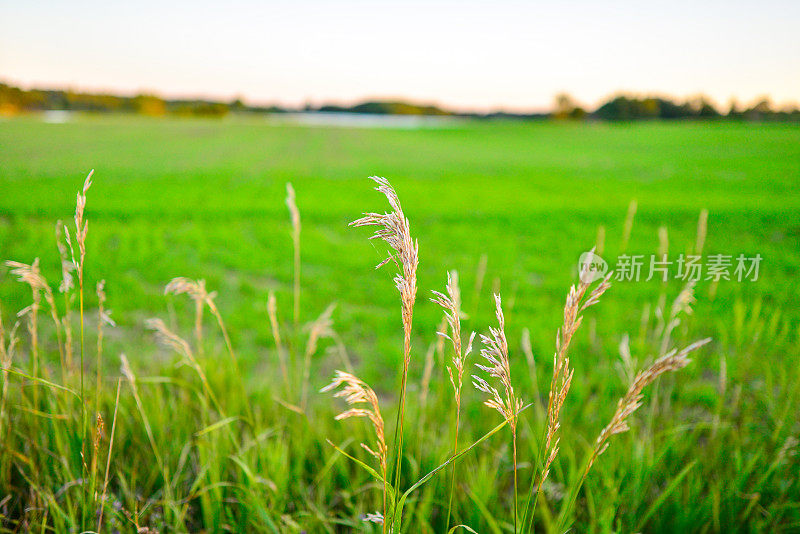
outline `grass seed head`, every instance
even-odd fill
[[[381,177],[371,177],[378,185],[377,190],[386,196],[392,211],[387,213],[365,213],[363,217],[350,223],[353,227],[370,226],[378,227],[370,238],[383,240],[391,248],[388,257],[377,265],[377,269],[392,260],[401,272],[397,274],[394,280],[397,288],[401,295],[403,324],[408,336],[410,331],[414,304],[417,290],[416,277],[418,262],[418,242],[412,239],[410,231],[410,224],[403,211],[398,197],[395,191],[386,179]]]
[[[314,354],[317,350],[319,340],[323,338],[334,337],[333,323],[332,314],[336,307],[336,303],[332,303],[323,311],[317,319],[307,325],[306,329],[309,333],[306,349],[306,354]]]
[[[689,345],[680,351],[674,349],[658,359],[648,368],[638,373],[629,387],[625,395],[618,401],[617,408],[610,422],[601,432],[596,440],[594,451],[586,470],[588,472],[594,462],[608,447],[608,440],[611,436],[629,431],[628,418],[642,405],[642,393],[644,388],[651,384],[660,376],[668,372],[682,369],[690,363],[689,354],[710,342],[712,338],[706,338]]]
[[[384,423],[380,410],[377,395],[367,384],[352,374],[343,371],[337,370],[331,383],[323,388],[320,392],[329,392],[335,390],[341,386],[345,386],[340,390],[335,392],[333,396],[337,398],[343,398],[349,406],[366,405],[366,407],[357,407],[351,408],[337,415],[335,420],[341,420],[353,417],[364,417],[370,420],[375,432],[377,446],[375,450],[362,443],[361,446],[379,461],[382,469],[385,473],[387,458],[387,447],[385,442]]]
[[[457,271],[450,271],[448,275],[446,294],[433,290],[434,297],[432,301],[444,309],[445,318],[450,330],[449,336],[444,330],[437,333],[451,342],[454,350],[452,361],[452,366],[448,365],[447,368],[450,380],[453,387],[457,403],[460,401],[462,381],[465,359],[471,353],[475,332],[471,333],[466,350],[462,352],[461,325],[461,298]]]
[[[489,335],[481,335],[480,338],[485,347],[481,351],[481,355],[489,365],[476,364],[477,367],[486,372],[489,376],[498,380],[504,391],[503,395],[483,378],[473,374],[473,385],[479,390],[490,396],[484,401],[485,405],[496,410],[508,421],[514,432],[516,428],[516,417],[523,404],[521,399],[516,398],[512,384],[507,342],[504,330],[504,319],[500,294],[494,294],[498,324],[498,328],[490,327]]]
[[[290,214],[293,231],[293,235],[299,235],[301,228],[301,224],[300,213],[296,203],[296,198],[295,191],[291,183],[286,183],[286,197],[285,202]]]
[[[695,242],[694,251],[695,255],[701,255],[704,245],[706,238],[707,233],[708,211],[707,209],[702,209],[698,219],[696,240]]]
[[[11,269],[11,274],[17,277],[18,281],[29,285],[32,291],[37,292],[49,292],[50,289],[45,279],[41,274],[39,267],[39,259],[37,258],[30,264],[26,264],[10,260],[5,262],[7,266]]]
[[[61,264],[62,279],[58,289],[60,293],[68,293],[74,286],[74,281],[71,273],[75,270],[75,264],[71,261],[68,249],[64,241],[64,226],[61,220],[58,220],[55,227],[56,242],[59,253]]]
[[[362,519],[365,522],[370,522],[378,524],[384,524],[384,519],[383,515],[379,512],[375,512],[373,513],[368,513],[363,516]]]
[[[80,266],[79,271],[83,271],[83,264],[86,252],[86,238],[88,231],[88,222],[85,218],[86,195],[92,184],[92,177],[94,170],[92,169],[86,178],[81,192],[77,193],[76,208],[74,219],[76,231],[76,240],[78,245],[80,256]]]
[[[560,414],[570,388],[575,370],[570,367],[567,352],[573,336],[582,323],[582,312],[597,303],[601,297],[610,286],[611,272],[586,296],[591,281],[587,282],[588,262],[584,265],[583,271],[579,277],[580,284],[571,286],[564,306],[562,326],[558,329],[556,337],[556,350],[553,357],[553,372],[548,399],[547,424],[545,439],[545,464],[540,484],[540,488],[549,473],[550,468],[559,450],[559,439],[557,435],[560,428]]]
[[[156,332],[156,337],[159,342],[172,349],[189,360],[190,362],[194,362],[194,356],[188,342],[172,331],[168,328],[162,319],[158,318],[150,318],[145,321],[145,327]]]
[[[196,301],[208,302],[216,297],[216,292],[209,293],[206,289],[205,280],[193,280],[183,277],[175,277],[165,287],[164,294],[186,294],[192,299]]]

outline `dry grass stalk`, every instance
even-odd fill
[[[18,313],[18,317],[27,316],[27,326],[31,341],[32,376],[36,379],[39,377],[39,362],[38,355],[39,351],[38,336],[38,316],[41,300],[41,295],[45,290],[49,291],[49,288],[43,276],[41,276],[39,269],[39,260],[37,257],[30,265],[12,261],[6,261],[6,265],[11,269],[11,274],[17,277],[19,282],[28,284],[31,290],[32,296],[32,303]],[[37,384],[33,384],[34,407],[36,407],[36,398]]]
[[[58,288],[59,292],[64,295],[64,313],[62,320],[65,338],[64,343],[64,353],[66,368],[71,371],[73,365],[72,358],[73,354],[72,345],[71,302],[71,290],[74,289],[74,281],[71,273],[75,270],[75,266],[71,259],[65,243],[64,232],[64,226],[61,220],[58,220],[55,227],[56,241],[60,259],[62,278]]]
[[[79,301],[80,325],[80,392],[82,420],[81,437],[81,457],[86,458],[86,440],[88,423],[86,409],[84,379],[85,331],[84,312],[84,270],[86,250],[86,239],[88,232],[88,222],[85,218],[86,195],[92,184],[92,176],[94,171],[92,169],[86,177],[81,191],[77,193],[76,204],[76,209],[74,217],[75,229],[75,238],[78,248],[78,256],[76,257],[69,230],[65,225],[64,229],[66,241],[69,249],[72,262],[78,275]],[[88,513],[87,499],[93,498],[90,491],[83,491],[84,514]],[[85,470],[86,463],[82,461],[82,465]],[[86,524],[86,516],[83,521]]]
[[[203,355],[203,345],[202,341],[203,335],[203,312],[205,303],[210,299],[214,298],[215,294],[209,295],[206,289],[205,280],[193,280],[183,277],[175,277],[165,287],[164,294],[186,294],[195,302],[195,338],[198,354]]]
[[[196,362],[194,355],[188,342],[175,333],[170,330],[161,318],[150,318],[145,321],[145,327],[155,332],[158,341],[164,345],[170,348],[185,358],[188,363],[192,365]]]
[[[475,332],[471,333],[466,350],[462,350],[461,327],[461,299],[457,271],[450,271],[448,275],[446,294],[434,291],[435,298],[430,300],[439,305],[444,309],[446,321],[450,329],[450,335],[443,331],[438,332],[441,337],[450,341],[454,350],[452,365],[448,365],[447,369],[454,392],[457,407],[460,407],[462,381],[465,359],[471,353]]]
[[[235,374],[242,380],[237,357],[235,353],[228,333],[221,315],[214,301],[217,295],[216,291],[207,292],[204,280],[193,280],[183,277],[175,277],[165,287],[165,294],[171,293],[176,294],[186,294],[196,302],[196,313],[195,332],[198,337],[198,347],[202,346],[202,309],[197,311],[198,303],[204,303],[216,320],[222,334],[228,352],[234,366]],[[244,392],[244,386],[242,382],[242,388]]]
[[[495,294],[496,315],[498,322],[498,328],[490,327],[489,335],[481,335],[480,338],[485,347],[481,351],[481,356],[490,364],[487,366],[476,364],[476,366],[488,373],[490,377],[497,378],[504,389],[504,395],[482,378],[472,374],[473,385],[479,390],[489,395],[488,399],[484,401],[485,405],[496,410],[508,421],[512,434],[513,467],[514,473],[514,531],[517,532],[517,449],[516,445],[518,412],[522,409],[523,404],[522,400],[516,397],[511,381],[511,375],[507,341],[504,329],[504,318],[500,294]]]
[[[317,319],[308,326],[309,334],[304,354],[302,374],[302,380],[301,407],[304,411],[307,406],[309,384],[310,380],[310,370],[311,358],[316,352],[318,348],[318,343],[321,338],[334,337],[332,314],[337,304],[333,303],[327,307]]]
[[[634,219],[638,205],[636,200],[631,200],[629,204],[623,229],[622,244],[619,252],[624,253],[627,249],[632,230]]]
[[[620,359],[616,364],[618,371],[626,383],[631,383],[635,376],[637,365],[636,359],[632,356],[630,348],[630,340],[629,336],[626,332],[621,339],[618,347]]]
[[[344,367],[347,371],[352,373],[354,369],[347,350],[344,341],[335,329],[331,330],[330,336],[334,343],[333,347],[329,351],[338,355]]]
[[[285,387],[289,388],[289,381],[286,354],[282,344],[277,313],[277,303],[274,291],[270,291],[268,295],[267,304],[267,310],[273,337],[276,345],[276,349],[283,379]]]
[[[96,474],[98,458],[98,450],[101,433],[102,417],[100,413],[100,399],[102,376],[103,329],[103,325],[116,326],[110,316],[110,312],[105,309],[106,296],[105,289],[105,280],[100,280],[96,286],[96,293],[98,300],[97,348],[96,373],[95,412],[98,423],[95,427],[95,433],[94,442],[95,444],[91,467],[91,487],[93,496],[96,480]]]
[[[69,252],[64,242],[64,226],[62,221],[58,220],[55,227],[56,242],[61,264],[62,279],[59,285],[59,292],[66,294],[74,287],[74,281],[71,273],[75,270],[75,266],[70,257]]]
[[[669,317],[663,324],[663,331],[660,333],[661,337],[661,342],[659,352],[659,356],[666,354],[672,339],[672,333],[676,327],[680,325],[682,315],[692,315],[692,307],[696,300],[694,295],[695,281],[689,281],[682,289],[671,305]]]
[[[286,204],[290,214],[292,227],[293,255],[293,263],[294,267],[293,276],[293,303],[294,323],[296,329],[299,324],[300,304],[300,243],[301,223],[300,214],[296,202],[296,197],[295,192],[291,183],[286,183]]]
[[[66,364],[67,371],[71,371],[73,367],[73,335],[71,325],[70,317],[66,314],[62,319],[62,323],[64,330],[65,337],[64,338],[64,345]]]
[[[531,378],[531,384],[534,398],[536,401],[537,410],[541,407],[537,377],[535,357],[534,357],[529,329],[526,327],[522,329],[521,340],[521,348],[525,356],[529,371],[529,375]]]
[[[116,427],[120,393],[122,380],[118,378],[115,403],[108,449],[106,463],[102,494],[100,500],[100,507],[97,531],[98,533],[102,532],[102,524],[108,486],[112,454]]]
[[[435,363],[435,359],[436,355],[439,351],[439,347],[443,344],[444,339],[438,335],[435,340],[429,344],[425,357],[422,378],[420,384],[420,393],[419,398],[420,400],[421,412],[424,413],[430,389],[430,384]],[[437,332],[443,332],[447,326],[447,321],[444,316],[442,320],[437,328]]]
[[[418,243],[411,238],[409,221],[405,216],[396,193],[387,180],[379,177],[371,177],[378,185],[376,190],[384,194],[392,207],[392,211],[388,213],[366,213],[364,217],[350,223],[353,227],[370,226],[377,226],[378,228],[370,239],[380,239],[386,242],[392,250],[387,258],[377,265],[376,269],[391,261],[395,263],[401,271],[394,279],[397,288],[401,295],[403,327],[407,334],[406,350],[410,348],[410,335],[414,305],[416,294],[416,273],[418,265]],[[405,350],[406,356],[411,351]]]
[[[439,364],[442,368],[446,368],[446,364],[444,355],[445,353],[445,338],[437,335],[435,340],[434,347],[434,354]],[[436,330],[438,332],[444,332],[447,327],[447,319],[443,316]]]
[[[445,340],[441,336],[437,335],[433,341],[429,343],[425,353],[423,371],[419,388],[419,411],[418,428],[424,428],[427,423],[428,409],[427,411],[431,382],[438,354],[440,363],[444,367],[442,355]],[[426,445],[421,434],[417,438],[417,457],[421,457],[423,453],[423,448]],[[445,317],[443,316],[436,330],[438,332],[443,332],[447,327],[447,322]]]
[[[126,355],[120,355],[121,363],[121,372],[130,385],[137,408],[142,418],[146,433],[157,464],[161,471],[164,481],[164,496],[167,504],[172,504],[172,483],[168,470],[154,436],[153,430],[141,399],[139,392],[137,379],[127,360]]]
[[[694,255],[701,255],[704,247],[707,233],[708,211],[707,209],[702,209],[698,219],[696,239],[694,247]]]
[[[56,330],[57,342],[62,373],[62,377],[65,376],[66,368],[61,328],[62,324],[59,317],[54,295],[49,285],[39,269],[39,261],[37,257],[31,265],[7,260],[6,265],[11,268],[11,274],[17,276],[18,280],[29,285],[32,292],[32,305],[24,310],[27,314],[29,319],[28,326],[32,342],[32,350],[34,369],[34,376],[38,376],[38,354],[39,350],[38,335],[38,313],[40,309],[42,294],[48,305],[50,315]]]
[[[348,405],[366,405],[366,407],[356,407],[348,409],[335,417],[336,421],[352,417],[365,417],[370,420],[376,435],[376,445],[374,449],[363,443],[360,445],[374,457],[378,460],[383,478],[383,513],[381,518],[385,518],[387,510],[387,465],[388,449],[386,445],[384,423],[380,410],[377,395],[367,384],[352,374],[337,370],[331,383],[323,388],[322,392],[332,391],[343,385],[342,389],[334,394],[334,397],[343,398]],[[382,520],[384,534],[386,531],[386,523]]]
[[[6,416],[6,405],[9,383],[9,370],[12,364],[15,349],[18,342],[17,331],[20,323],[17,320],[8,335],[8,341],[6,341],[6,334],[2,318],[2,310],[0,310],[0,367],[2,367],[3,377],[3,384],[0,393],[0,436],[5,436],[6,432],[3,426]]]
[[[658,240],[659,238],[658,257],[661,259],[666,260],[668,255],[669,247],[669,243],[668,230],[666,226],[660,226],[658,229]]]
[[[171,331],[161,319],[157,318],[150,318],[145,321],[145,327],[155,332],[157,340],[164,345],[170,348],[183,357],[182,362],[194,369],[200,379],[204,389],[207,399],[214,403],[221,415],[224,415],[218,402],[211,388],[204,371],[192,351],[188,342],[175,333]]]
[[[594,288],[584,301],[584,298],[591,282],[585,282],[588,271],[584,270],[580,277],[581,282],[576,286],[571,286],[565,304],[563,316],[563,323],[556,336],[556,349],[553,359],[553,372],[548,399],[547,420],[547,425],[545,437],[545,463],[538,486],[537,495],[548,475],[551,466],[559,450],[559,439],[557,435],[560,428],[560,414],[570,387],[574,371],[570,366],[567,352],[572,339],[582,322],[581,312],[598,302],[603,293],[610,287],[611,272]],[[587,263],[584,269],[589,269]]]
[[[488,268],[488,255],[484,253],[480,256],[476,271],[476,275],[475,284],[473,290],[473,304],[471,312],[473,317],[477,314],[477,310],[479,303],[482,290]]]
[[[503,396],[484,379],[476,375],[472,375],[474,387],[490,396],[484,401],[485,405],[496,410],[506,419],[514,431],[516,427],[516,416],[522,405],[522,401],[516,398],[511,382],[510,367],[507,342],[504,330],[504,319],[500,295],[495,294],[496,314],[499,324],[498,328],[490,327],[490,335],[481,335],[480,338],[485,347],[481,351],[481,355],[491,365],[487,366],[476,363],[476,366],[488,373],[490,377],[498,379],[504,390]]]
[[[3,321],[2,313],[2,309],[0,306],[0,364],[4,368],[8,367],[11,363],[6,361],[7,359],[5,336],[5,329]]]
[[[195,303],[195,332],[199,352],[202,345],[202,305],[205,304],[215,319],[223,337],[228,353],[233,365],[233,371],[239,384],[243,400],[247,398],[247,391],[242,373],[227,330],[221,315],[214,301],[217,295],[216,291],[208,292],[204,280],[193,280],[183,277],[175,277],[165,287],[165,294],[171,293],[176,294],[187,294]],[[192,354],[188,344],[175,334],[169,333],[179,339],[186,346],[177,351],[188,356],[191,366],[195,369],[204,385],[208,396],[217,407],[221,415],[223,412],[213,393],[197,360]],[[244,403],[252,420],[252,408],[249,402]],[[160,326],[166,327],[162,321],[160,321]],[[158,332],[160,328],[153,328]],[[172,345],[172,341],[167,343]]]
[[[596,440],[593,451],[583,476],[584,480],[595,460],[608,448],[608,439],[613,435],[623,433],[629,430],[628,419],[642,404],[642,392],[645,387],[651,384],[660,376],[665,373],[678,370],[687,366],[690,362],[688,354],[709,343],[712,339],[706,338],[690,345],[679,351],[675,349],[658,359],[647,369],[638,373],[629,387],[626,393],[618,402],[617,408],[609,424],[603,429]]]
[[[58,315],[58,311],[55,300],[55,297],[48,283],[47,283],[42,276],[44,283],[43,293],[45,300],[48,304],[51,319],[55,327],[60,361],[63,375],[65,373],[66,367],[65,353],[62,334],[62,322]]]
[[[67,244],[70,251],[71,259],[74,267],[78,274],[79,283],[79,287],[83,288],[84,267],[86,251],[86,237],[88,233],[88,222],[85,218],[86,195],[92,184],[92,176],[94,171],[92,169],[86,178],[81,192],[77,193],[76,205],[76,209],[74,217],[75,229],[75,238],[78,248],[79,253],[76,259],[71,237],[68,227],[64,226],[64,230]]]
[[[431,300],[443,308],[446,321],[450,328],[450,336],[445,332],[443,328],[439,330],[439,337],[450,340],[454,351],[451,365],[446,365],[451,384],[454,390],[455,406],[456,415],[453,454],[457,454],[460,419],[461,395],[463,380],[464,362],[472,350],[472,345],[476,332],[471,333],[466,350],[462,350],[461,327],[461,298],[457,271],[448,272],[446,294],[434,291],[435,298]],[[446,528],[449,528],[454,488],[456,467],[454,462],[452,470]]]
[[[389,262],[394,262],[400,271],[393,279],[401,297],[401,311],[404,334],[404,353],[398,414],[396,427],[395,448],[397,456],[394,485],[396,490],[399,489],[402,453],[402,443],[407,377],[411,354],[411,336],[413,312],[417,289],[418,243],[411,237],[409,221],[405,216],[396,192],[384,177],[370,177],[379,185],[375,189],[385,195],[392,209],[390,213],[367,213],[361,218],[349,224],[354,227],[371,226],[378,227],[370,238],[384,240],[390,248],[389,256],[377,265],[376,269]],[[395,490],[396,499],[399,492]]]
[[[528,364],[529,370],[532,376],[535,376],[535,358],[533,353],[531,339],[530,334],[530,330],[526,327],[522,328],[521,341],[521,347],[523,352],[526,357],[526,360]]]
[[[96,293],[98,300],[98,308],[97,341],[98,369],[102,359],[104,335],[103,325],[107,325],[113,327],[117,325],[111,317],[111,310],[107,310],[105,307],[105,303],[107,299],[105,291],[105,280],[103,279],[98,282],[96,286]]]
[[[604,225],[599,225],[598,227],[595,245],[596,254],[602,256],[604,249],[605,239],[606,233],[606,229]]]
[[[95,418],[95,432],[93,445],[94,451],[93,461],[96,462],[97,457],[99,452],[100,443],[105,429],[105,424],[101,414],[98,411]]]

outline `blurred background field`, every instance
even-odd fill
[[[520,341],[523,328],[529,328],[540,388],[547,392],[555,337],[567,288],[576,280],[578,255],[596,244],[599,227],[604,229],[603,255],[613,266],[619,253],[653,254],[659,248],[658,228],[668,228],[670,257],[693,251],[700,210],[709,209],[705,254],[763,256],[758,281],[699,282],[695,310],[676,333],[677,343],[711,335],[714,347],[694,356],[695,363],[670,381],[647,407],[648,422],[611,446],[579,507],[577,530],[724,531],[735,527],[800,529],[798,458],[780,450],[799,431],[800,331],[800,128],[796,124],[720,122],[577,123],[457,120],[420,128],[346,128],[271,123],[263,117],[208,119],[75,115],[65,124],[49,124],[32,115],[0,121],[0,257],[29,263],[39,256],[44,274],[53,286],[60,276],[54,229],[56,220],[71,221],[76,193],[89,169],[96,169],[88,203],[87,288],[102,277],[117,327],[107,330],[108,382],[118,376],[118,354],[123,351],[142,374],[157,374],[168,359],[143,327],[145,317],[160,316],[191,338],[192,309],[188,300],[163,296],[163,285],[176,276],[205,279],[227,323],[255,403],[262,403],[264,424],[283,428],[287,416],[272,398],[278,369],[266,311],[267,291],[275,290],[282,325],[291,323],[292,250],[284,184],[293,183],[302,219],[301,323],[311,322],[334,301],[333,322],[356,369],[391,406],[402,342],[397,296],[388,273],[374,270],[384,251],[366,240],[367,231],[346,226],[364,211],[385,211],[385,200],[373,191],[368,175],[387,176],[397,190],[420,247],[419,297],[415,317],[410,391],[418,395],[426,352],[441,319],[441,310],[428,300],[431,290],[443,290],[448,269],[460,271],[467,329],[483,331],[494,322],[491,291],[503,293],[511,351],[523,398],[535,396]],[[682,281],[616,282],[576,339],[571,355],[577,376],[564,418],[565,434],[582,436],[567,443],[556,481],[572,471],[572,460],[603,427],[624,385],[618,370],[618,344],[626,332],[641,362],[653,355],[650,338],[660,297],[668,307],[683,285]],[[333,528],[330,517],[355,526],[365,496],[336,497],[353,490],[331,471],[314,472],[314,465],[326,464],[330,452],[316,444],[302,447],[294,486],[269,509],[315,531]],[[476,463],[472,490],[462,496],[460,518],[480,531],[495,531],[492,517],[502,517],[508,494],[492,494],[493,466]],[[442,485],[420,499],[410,531],[441,531]],[[0,301],[6,325],[30,300],[30,291],[2,269]],[[312,361],[312,392],[327,384],[338,359],[322,350]],[[472,434],[490,424],[477,394],[468,386],[464,404]],[[327,398],[314,394],[320,437],[343,436],[342,424],[331,422]],[[435,413],[447,413],[449,384],[438,362],[434,373]],[[622,251],[623,224],[632,199],[638,203],[628,247]],[[208,359],[223,358],[222,339],[209,333]],[[418,458],[420,470],[448,448],[445,435],[438,448]],[[172,413],[182,408],[159,396],[150,401]],[[316,503],[312,514],[297,512],[309,506],[294,491]],[[189,422],[175,425],[177,434],[194,432]],[[411,430],[421,440],[432,429]],[[482,261],[487,274],[478,288]],[[97,306],[91,293],[86,306]]]
[[[217,291],[236,340],[255,354],[270,348],[270,333],[264,328],[266,290],[275,289],[283,308],[291,302],[291,243],[284,183],[294,184],[303,220],[302,275],[304,320],[311,320],[331,302],[339,302],[335,322],[364,363],[394,361],[399,332],[389,276],[371,270],[383,254],[368,243],[363,232],[346,228],[363,211],[382,208],[366,177],[387,176],[398,190],[420,244],[422,293],[443,287],[446,269],[459,270],[468,306],[478,309],[482,322],[492,317],[490,291],[498,286],[513,303],[512,324],[531,327],[536,354],[548,354],[563,292],[575,278],[578,255],[595,243],[599,225],[605,227],[605,250],[613,266],[620,250],[625,216],[631,199],[639,203],[628,253],[652,254],[658,249],[658,226],[668,227],[671,256],[692,251],[700,209],[710,210],[706,254],[763,255],[758,282],[720,282],[714,299],[704,298],[708,283],[698,284],[699,315],[729,322],[734,302],[758,300],[796,321],[800,262],[800,128],[791,124],[694,123],[578,124],[464,121],[423,129],[352,129],[272,125],[261,119],[202,120],[80,116],[67,124],[46,124],[34,118],[9,119],[0,126],[3,194],[0,198],[2,257],[28,262],[38,255],[49,280],[58,278],[55,220],[70,221],[76,188],[91,167],[96,171],[89,208],[92,230],[88,238],[95,253],[87,275],[90,282],[105,277],[111,305],[122,329],[137,328],[137,314],[163,311],[162,286],[175,275],[204,279]],[[610,333],[637,328],[642,305],[661,291],[661,282],[618,283],[608,298]],[[431,337],[439,312],[426,299],[420,299],[418,334]],[[5,306],[22,307],[26,290],[7,282],[0,289]],[[480,303],[471,302],[478,264],[485,253],[488,267]]]

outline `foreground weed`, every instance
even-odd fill
[[[458,453],[458,443],[461,409],[461,405],[464,364],[467,357],[471,353],[475,332],[471,333],[468,341],[466,350],[462,350],[461,327],[461,297],[457,271],[448,272],[448,277],[445,294],[435,291],[433,292],[435,297],[432,301],[438,304],[444,309],[445,319],[450,328],[449,335],[440,328],[439,335],[443,338],[448,339],[453,347],[452,365],[447,365],[447,370],[454,394],[455,406],[455,421],[453,454]],[[449,529],[456,475],[456,465],[454,461],[452,469],[448,500],[448,508],[445,526]],[[426,364],[426,372],[424,376],[430,377],[431,366]],[[429,378],[424,383],[423,391],[427,392]],[[434,362],[431,356],[430,363]],[[428,352],[432,357],[432,351]]]
[[[518,499],[517,478],[517,419],[523,405],[522,401],[515,393],[511,380],[511,373],[507,342],[505,332],[505,321],[502,308],[500,294],[495,294],[496,317],[498,321],[498,328],[489,328],[489,335],[480,335],[481,340],[485,347],[481,351],[481,355],[489,365],[475,365],[500,382],[503,389],[503,394],[481,377],[473,375],[473,385],[479,390],[490,396],[484,401],[485,405],[498,411],[509,425],[512,433],[512,455],[514,479],[514,501],[513,505],[514,523],[514,530],[516,534],[518,517],[517,504]]]
[[[385,442],[384,423],[380,410],[377,395],[367,384],[353,375],[342,371],[337,371],[333,381],[320,391],[325,392],[333,391],[340,386],[345,385],[342,389],[336,392],[333,396],[344,398],[348,405],[366,405],[366,407],[356,407],[348,409],[335,417],[336,421],[354,417],[365,417],[370,420],[376,435],[376,445],[374,449],[362,443],[361,446],[377,460],[379,464],[381,478],[383,483],[383,511],[382,515],[374,514],[368,515],[368,519],[382,524],[384,533],[386,532],[387,502],[387,462],[388,450]]]
[[[396,499],[399,492],[403,450],[403,433],[407,380],[411,354],[411,335],[414,305],[417,291],[418,244],[411,236],[409,222],[404,213],[395,191],[385,178],[371,177],[379,185],[375,189],[385,195],[393,211],[386,213],[366,213],[365,216],[350,223],[353,227],[376,226],[377,230],[370,239],[379,239],[385,241],[390,248],[389,256],[378,265],[378,267],[393,261],[400,271],[393,279],[401,297],[401,312],[404,335],[403,362],[394,445],[396,460],[393,486]],[[397,502],[392,513],[397,513]]]

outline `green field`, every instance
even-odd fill
[[[406,486],[443,461],[452,445],[452,392],[442,363],[451,353],[437,354],[425,409],[418,403],[426,353],[442,316],[429,291],[443,290],[447,270],[459,270],[465,309],[464,329],[485,332],[494,322],[492,290],[503,295],[515,388],[527,402],[535,401],[537,388],[520,347],[523,327],[530,331],[539,391],[546,404],[555,340],[567,291],[577,276],[577,260],[604,228],[603,255],[613,266],[619,253],[652,255],[659,247],[659,227],[667,227],[670,257],[693,251],[700,210],[709,212],[704,254],[763,256],[758,281],[698,282],[694,310],[674,332],[676,346],[710,335],[713,343],[693,356],[693,364],[646,393],[643,407],[594,467],[570,517],[577,532],[663,532],[800,531],[800,458],[790,438],[800,435],[800,143],[797,125],[728,123],[649,123],[455,122],[418,130],[291,126],[260,119],[191,120],[85,116],[60,125],[29,117],[0,121],[0,258],[29,263],[39,256],[45,277],[55,289],[60,278],[55,221],[71,222],[76,194],[90,168],[96,171],[88,197],[87,288],[103,278],[116,327],[106,331],[102,402],[108,431],[122,352],[141,379],[142,399],[173,484],[168,493],[129,387],[122,387],[106,527],[133,528],[134,523],[172,530],[346,531],[363,528],[358,516],[378,508],[381,488],[324,442],[326,437],[359,455],[357,443],[369,434],[363,421],[332,421],[345,403],[315,392],[304,416],[290,410],[300,392],[282,388],[267,311],[267,293],[275,290],[282,327],[293,353],[302,353],[306,332],[292,329],[292,245],[284,184],[293,183],[302,219],[301,324],[309,323],[334,301],[333,324],[358,375],[377,389],[391,437],[402,348],[399,304],[389,265],[375,272],[385,247],[346,224],[364,212],[389,209],[367,176],[386,176],[395,186],[420,247],[419,292],[414,318],[406,436]],[[619,342],[626,332],[641,367],[658,351],[659,309],[666,314],[683,281],[615,282],[600,304],[590,309],[570,351],[575,376],[562,418],[562,449],[537,509],[536,528],[552,532],[582,458],[612,414],[626,385],[619,369]],[[0,489],[2,526],[12,530],[46,522],[55,529],[77,528],[75,480],[81,476],[74,416],[50,417],[33,412],[67,413],[71,400],[55,390],[35,407],[21,377],[9,374]],[[240,358],[249,399],[240,394],[222,339],[207,316],[203,364],[228,416],[244,414],[251,403],[254,416],[197,433],[222,419],[222,412],[193,401],[198,378],[144,328],[144,319],[159,316],[192,340],[193,305],[184,297],[164,297],[163,286],[176,275],[207,280]],[[455,519],[481,532],[511,532],[511,465],[504,431],[461,460]],[[407,532],[446,532],[447,477],[439,476],[415,493],[405,512]],[[464,384],[463,443],[501,422],[470,384]],[[520,487],[528,489],[544,422],[531,409],[521,417]],[[7,331],[17,310],[30,304],[30,291],[2,269],[0,303]],[[312,358],[311,392],[328,383],[341,358],[327,338]],[[42,343],[50,379],[61,383],[55,336],[42,311]],[[93,373],[96,299],[92,288],[87,295],[90,377]],[[23,325],[14,369],[29,370],[29,341]],[[631,200],[638,202],[629,244],[623,251],[623,223]],[[186,508],[183,516],[169,511],[169,498]],[[484,279],[477,277],[482,255],[488,260]],[[49,457],[64,460],[45,470]]]

